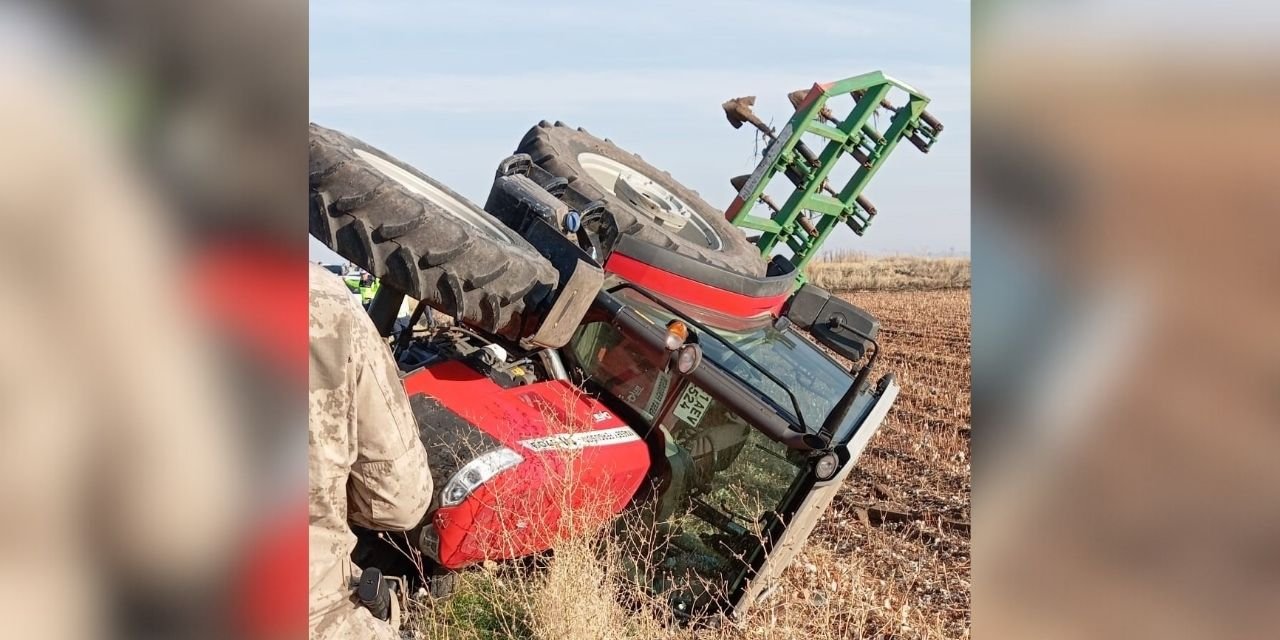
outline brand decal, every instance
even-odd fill
[[[519,443],[531,451],[568,450],[576,450],[591,447],[612,445],[641,440],[637,434],[629,427],[624,426],[610,429],[578,433],[569,433],[532,439],[523,440]]]

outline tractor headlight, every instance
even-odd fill
[[[676,352],[676,368],[682,374],[688,374],[694,370],[700,363],[702,358],[702,353],[700,347],[695,344],[685,344]]]
[[[829,480],[835,476],[839,468],[839,457],[834,453],[827,453],[818,459],[814,467],[815,473],[819,480],[824,481]]]
[[[449,478],[441,492],[441,506],[453,506],[459,504],[480,486],[501,472],[519,465],[524,460],[517,452],[505,447],[487,452],[474,459],[459,469]]]

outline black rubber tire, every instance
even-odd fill
[[[536,165],[551,174],[569,180],[565,199],[571,207],[580,208],[593,200],[606,203],[599,237],[606,252],[610,252],[619,237],[625,235],[743,275],[758,276],[765,274],[766,263],[757,247],[748,242],[742,232],[725,219],[724,213],[706,202],[695,192],[680,184],[667,173],[650,165],[638,156],[622,149],[610,141],[597,138],[580,128],[574,129],[561,122],[542,121],[525,135],[515,153],[527,153]],[[685,202],[719,238],[721,246],[714,248],[706,242],[697,242],[668,228],[643,209],[611,193],[587,173],[579,162],[579,155],[588,152],[613,160],[643,175]]]
[[[309,182],[311,198],[309,232],[328,247],[394,287],[469,326],[515,341],[532,332],[548,306],[558,281],[557,270],[526,241],[478,207],[416,169],[359,140],[312,123],[310,127]],[[376,157],[430,185],[457,202],[442,204],[442,198],[413,191],[356,152]],[[448,206],[465,208],[488,223],[489,228],[449,212]]]

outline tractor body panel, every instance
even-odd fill
[[[649,470],[649,455],[644,442],[609,409],[564,381],[552,380],[505,388],[461,361],[447,361],[412,372],[402,379],[419,416],[423,440],[432,459],[452,459],[458,462],[432,465],[438,492],[450,481],[446,474],[463,473],[464,463],[503,446],[521,456],[519,463],[494,475],[456,504],[438,504],[430,518],[436,558],[446,568],[458,568],[484,560],[512,559],[545,551],[566,537],[607,523],[628,504]],[[418,409],[439,404],[432,415]]]

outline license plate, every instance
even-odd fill
[[[676,417],[692,427],[697,426],[711,404],[712,398],[696,386],[689,385],[677,404],[674,411]]]

